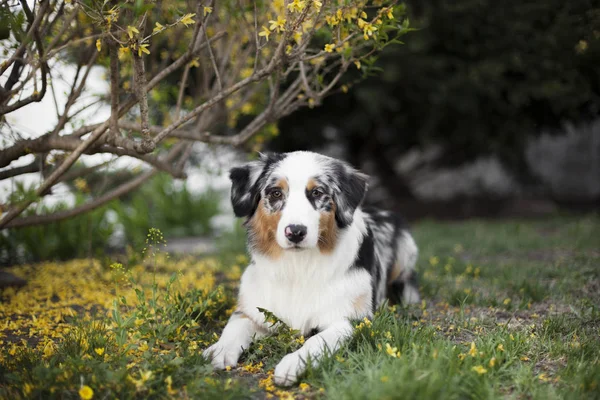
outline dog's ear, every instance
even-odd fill
[[[284,158],[284,155],[276,153],[259,153],[259,160],[250,162],[239,167],[235,167],[230,170],[229,178],[232,182],[231,197],[232,206],[236,217],[248,217],[252,216],[260,200],[261,184],[267,172],[275,162],[279,161]]]
[[[336,188],[334,192],[334,199],[336,206],[335,218],[339,227],[343,228],[350,225],[353,221],[354,214],[356,209],[362,202],[366,194],[368,186],[368,176],[356,170],[345,163],[341,163],[335,169],[334,176]]]

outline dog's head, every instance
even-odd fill
[[[250,243],[255,250],[276,258],[282,251],[318,248],[322,252],[331,252],[337,243],[338,232],[352,224],[356,208],[361,204],[367,189],[367,176],[357,171],[345,162],[311,152],[279,153],[261,154],[260,159],[229,171],[232,184],[231,199],[235,216],[247,218]]]

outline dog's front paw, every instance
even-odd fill
[[[274,380],[277,385],[286,386],[290,386],[297,382],[299,376],[304,372],[306,365],[305,361],[298,355],[298,352],[294,352],[285,356],[277,365],[274,372]]]
[[[236,366],[239,358],[242,352],[242,348],[221,343],[221,341],[219,341],[203,351],[203,356],[211,361],[212,366],[216,369],[224,369],[227,367],[232,367]]]

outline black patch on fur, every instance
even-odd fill
[[[314,209],[318,211],[323,211],[327,212],[331,211],[332,207],[331,196],[330,190],[319,180],[315,179],[316,184],[318,185],[311,189],[305,188],[305,194],[308,200]],[[312,191],[316,188],[320,189],[323,193],[320,197],[316,198],[312,195]]]
[[[392,304],[402,304],[402,295],[404,291],[405,286],[404,282],[400,281],[401,280],[396,280],[391,283],[388,287],[387,292],[387,296],[391,303]]]
[[[371,229],[367,227],[367,234],[363,237],[363,241],[359,250],[357,258],[354,263],[352,268],[361,268],[366,270],[371,276],[372,298],[372,307],[374,312],[376,305],[377,290],[381,277],[379,265],[379,261],[376,256],[373,237]]]
[[[320,329],[319,327],[315,327],[311,329],[305,337],[305,339],[307,339],[315,335],[319,334],[321,330]]]
[[[369,216],[370,220],[367,224],[372,224],[375,226],[381,226],[388,225],[392,227],[393,231],[393,235],[378,238],[376,239],[385,241],[385,246],[388,247],[393,255],[397,254],[398,243],[397,239],[401,236],[403,231],[407,231],[409,228],[407,222],[400,214],[393,212],[380,210],[374,207],[362,207],[362,211]],[[392,271],[397,260],[395,256],[392,256],[385,268],[387,272],[388,276]]]
[[[360,173],[345,166],[343,163],[339,162],[334,167],[333,176],[339,188],[339,192],[335,193],[336,205],[337,205],[335,217],[339,228],[344,228],[352,224],[354,212],[364,199],[367,188],[367,176]]]
[[[250,218],[254,213],[258,205],[260,198],[260,192],[268,176],[272,170],[274,165],[285,158],[285,154],[275,153],[260,154],[260,161],[249,163],[240,167],[235,167],[230,170],[230,180],[232,181],[231,200],[234,212],[237,217],[246,217]],[[262,170],[256,182],[252,183],[249,179],[258,169]]]
[[[406,281],[397,280],[392,282],[388,287],[387,296],[393,304],[402,304],[403,294],[407,287],[412,287],[418,290],[418,274],[413,270]]]

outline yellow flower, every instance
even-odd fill
[[[496,364],[496,358],[494,357],[492,357],[489,362],[489,366],[492,367],[494,367]]]
[[[464,358],[466,357],[466,354],[462,353],[461,352],[458,356],[458,357],[461,361],[465,359]]]
[[[130,50],[129,47],[120,47],[118,51],[118,57],[119,59],[123,59],[124,57],[128,55]]]
[[[81,387],[79,391],[80,398],[83,400],[89,400],[93,398],[94,393],[92,389],[89,386],[85,385]]]
[[[196,14],[194,13],[188,13],[181,18],[180,22],[184,24],[186,27],[195,23],[195,22],[193,18]]]
[[[276,20],[270,20],[269,23],[271,24],[269,28],[272,31],[277,31],[277,33],[284,32],[285,30],[286,19],[281,17],[282,16],[278,16]]]
[[[143,44],[138,47],[138,56],[141,57],[142,57],[142,54],[150,54],[150,51],[147,49],[149,45],[147,44]]]
[[[164,26],[158,22],[157,23],[156,21],[155,26],[153,30],[153,33],[156,33],[162,31],[164,28]]]
[[[337,16],[326,16],[325,19],[327,24],[331,27],[335,27],[339,22],[339,20],[335,17]]]
[[[142,352],[144,352],[148,350],[149,348],[148,343],[146,341],[142,341],[138,347],[138,350]]]
[[[387,342],[385,346],[386,348],[386,353],[390,356],[394,358],[397,358],[401,356],[400,352],[398,351],[397,347],[390,347],[392,346],[388,343]]]
[[[317,12],[319,12],[322,6],[323,5],[321,1],[317,0],[313,0],[313,4]]]
[[[429,262],[432,266],[436,266],[439,262],[439,258],[435,256],[433,256],[429,258]]]
[[[497,351],[498,350],[502,352],[506,351],[505,350],[503,344],[499,344],[497,347]]]
[[[271,31],[267,28],[264,26],[262,26],[261,30],[258,35],[260,36],[264,36],[268,42],[269,39],[269,35],[271,34]]]
[[[324,48],[324,51],[330,53],[335,49],[335,44],[326,44]]]
[[[306,383],[301,383],[300,382],[299,387],[302,392],[304,392],[310,389],[310,385]]]
[[[472,367],[472,371],[475,371],[477,374],[482,375],[486,373],[487,373],[487,369],[480,365]]]
[[[101,50],[101,40],[99,39],[97,39],[96,44],[97,51],[100,52]]]
[[[294,0],[287,5],[289,12],[302,12],[305,6],[305,1],[303,0]]]
[[[173,377],[169,376],[165,379],[165,383],[167,384],[167,392],[172,396],[177,394],[178,392],[172,388],[172,378]]]
[[[208,15],[208,14],[212,13],[213,10],[212,7],[205,6],[203,9],[204,16]]]
[[[474,342],[471,342],[471,346],[469,351],[469,355],[472,357],[476,357],[478,353],[477,350],[476,346]]]
[[[136,28],[132,26],[128,26],[127,28],[127,32],[129,36],[130,40],[131,39],[134,37],[134,34],[139,33],[139,30]]]
[[[95,351],[95,353],[101,356],[104,354],[105,349],[103,348],[97,348],[93,350]]]
[[[361,68],[361,62],[359,60],[355,60],[357,61],[354,61],[354,63],[356,67],[356,68],[360,70]]]
[[[76,180],[75,178],[74,184],[77,189],[82,192],[86,192],[90,189],[89,188],[85,179],[81,178],[77,178]]]
[[[388,8],[385,12],[388,19],[393,19],[393,10],[391,6],[390,8]]]
[[[511,299],[510,298],[506,298],[503,302],[504,305],[509,305],[511,303]]]
[[[381,382],[384,383],[388,381],[389,379],[389,377],[387,376],[382,376],[380,379]]]

